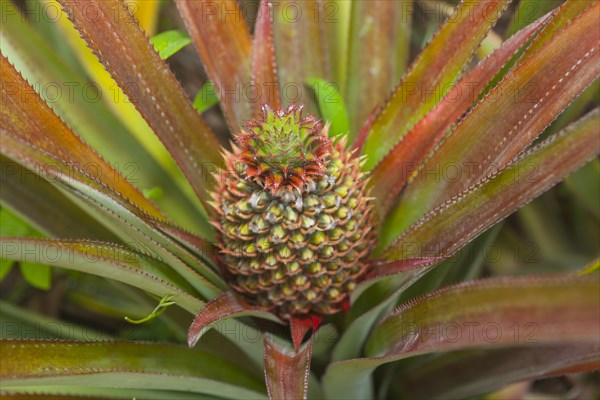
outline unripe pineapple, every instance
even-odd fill
[[[366,188],[366,178],[360,167],[360,159],[345,149],[345,139],[332,143],[327,134],[328,129],[314,116],[302,118],[302,106],[291,106],[286,110],[273,110],[265,105],[260,120],[249,121],[238,137],[232,153],[225,154],[226,170],[219,173],[214,205],[218,214],[215,225],[220,233],[220,246],[225,275],[231,287],[248,303],[271,311],[286,319],[295,316],[336,313],[344,307],[357,282],[366,272],[367,258],[374,244],[374,236],[372,231],[371,204]]]

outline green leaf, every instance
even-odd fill
[[[265,399],[264,388],[262,383],[239,366],[207,352],[168,344],[113,342],[74,342],[2,340],[0,349],[3,362],[0,366],[0,374],[4,390],[15,388],[32,388],[57,385],[72,386],[88,386],[92,388],[112,388],[173,390],[207,394],[226,398],[247,399]]]
[[[11,270],[13,266],[13,261],[11,260],[0,260],[0,281],[2,281],[8,274]]]
[[[596,159],[583,167],[578,171],[570,176],[565,180],[565,184],[570,188],[580,201],[596,218],[600,218],[600,186],[596,183],[600,181],[600,160]]]
[[[497,348],[509,346],[535,347],[552,344],[595,344],[600,333],[600,281],[594,278],[580,278],[571,276],[559,278],[526,277],[493,279],[467,283],[447,288],[407,304],[390,314],[374,329],[366,347],[367,358],[337,362],[330,365],[322,380],[327,397],[357,399],[372,396],[363,389],[369,385],[371,372],[376,368],[387,363],[421,354],[476,348]]]
[[[213,85],[210,81],[205,83],[198,93],[196,95],[193,101],[193,105],[196,110],[200,113],[204,112],[213,106],[219,103],[219,98]]]
[[[159,54],[160,58],[164,60],[167,59],[179,51],[186,46],[191,43],[191,38],[184,32],[177,30],[169,30],[156,35],[149,40]]]
[[[0,237],[13,236],[34,236],[38,237],[43,236],[33,228],[26,222],[4,207],[0,209]],[[23,262],[18,265],[25,281],[36,288],[44,290],[49,290],[51,286],[51,271],[49,266],[41,264]],[[0,267],[0,281],[6,276],[12,267],[12,261],[6,260],[2,260]]]
[[[325,80],[317,78],[308,78],[307,83],[311,86],[315,93],[317,98],[322,118],[326,121],[331,122],[329,134],[332,138],[339,135],[349,134],[350,130],[348,115],[342,96],[338,91],[336,85]]]
[[[39,289],[45,290],[49,290],[51,286],[51,270],[50,266],[42,264],[35,263],[21,262],[19,265],[21,273],[26,281],[33,286]]]
[[[218,0],[209,2],[199,1],[185,1],[177,0],[175,3],[191,37],[209,78],[216,88],[226,118],[233,132],[238,132],[243,121],[251,117],[251,104],[246,93],[251,80],[250,65],[252,46],[251,37],[238,2],[234,0]]]
[[[461,2],[455,12],[439,30],[419,56],[393,93],[371,126],[362,152],[369,156],[364,168],[372,169],[404,135],[440,101],[448,92],[481,42],[500,16],[510,0],[483,0],[478,2],[467,1]]]
[[[29,224],[7,209],[7,208],[3,207],[0,210],[0,236],[25,236],[34,232],[34,231]]]

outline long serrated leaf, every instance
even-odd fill
[[[404,193],[400,205],[393,212],[385,228],[389,236],[400,233],[428,211],[470,186],[491,172],[502,168],[518,154],[580,94],[600,75],[600,63],[596,62],[600,41],[600,3],[597,3],[561,31],[506,76],[462,121],[424,164]]]
[[[593,6],[596,0],[566,0],[559,8],[553,19],[539,36],[526,53],[526,57],[537,51],[542,46],[550,40],[560,31],[583,12]]]
[[[75,323],[69,322],[69,329],[66,329],[65,322],[59,319],[46,316],[14,305],[6,301],[0,301],[0,319],[3,325],[0,331],[0,337],[4,339],[34,339],[51,338],[75,340],[103,340],[112,339],[111,335],[97,331],[87,326],[83,326]],[[19,323],[19,326],[8,328],[7,321]]]
[[[392,87],[398,83],[405,71],[410,51],[410,29],[414,7],[412,0],[402,1],[356,1],[351,3],[351,17],[348,56],[348,77],[346,84],[345,98],[350,116],[351,133],[350,138],[354,139],[372,110],[384,102]]]
[[[54,184],[85,210],[91,214],[100,222],[126,242],[134,240],[136,244],[159,257],[174,268],[192,285],[209,299],[220,292],[218,286],[225,288],[223,281],[210,266],[211,262],[207,257],[199,258],[188,251],[161,230],[169,223],[155,218],[125,199],[101,180],[88,174],[81,166],[68,163],[45,152],[34,145],[7,134],[2,128],[0,134],[3,146],[1,151],[9,157],[23,164]],[[191,266],[203,275],[197,273],[189,267]]]
[[[304,105],[306,112],[313,114],[317,112],[317,106],[305,84],[310,77],[315,77],[331,81],[329,54],[324,26],[328,23],[332,23],[332,15],[321,1],[311,0],[300,1],[288,0],[273,2],[274,8],[273,24],[279,79],[283,105],[286,106],[293,102]]]
[[[253,307],[240,301],[233,291],[227,291],[216,297],[206,304],[195,317],[188,331],[188,346],[193,347],[213,324],[228,318],[247,316],[255,316],[275,321],[279,321],[274,315],[263,310],[258,307]]]
[[[119,119],[112,114],[102,99],[106,99],[108,90],[92,82],[59,55],[39,33],[16,13],[7,12],[3,28],[0,33],[0,50],[26,79],[33,84],[34,89],[51,105],[54,112],[85,141],[140,189],[159,187],[166,194],[155,200],[159,208],[170,211],[168,216],[189,229],[199,232],[209,238],[212,228],[199,213],[193,190],[187,188],[187,183],[172,161],[174,167],[167,170],[144,148],[154,136],[151,132],[143,137],[142,142],[137,141]],[[162,160],[170,158],[165,150]],[[91,95],[96,89],[99,99]],[[8,0],[0,0],[3,7]],[[123,107],[132,104],[120,102]],[[179,186],[186,186],[185,191]],[[193,197],[191,202],[187,196]],[[33,47],[37,51],[30,51]]]
[[[38,399],[43,400],[105,400],[118,398],[127,399],[162,400],[168,399],[170,400],[222,400],[222,398],[206,395],[203,394],[200,399],[198,393],[186,393],[174,390],[170,391],[164,390],[140,389],[118,388],[103,387],[99,388],[94,387],[73,385],[69,386],[59,385],[53,385],[51,386],[29,386],[21,387],[8,391],[3,391],[2,394],[3,399],[10,400],[34,400]]]
[[[34,239],[7,237],[3,237],[0,246],[1,258],[24,262],[37,262],[92,274],[116,280],[136,287],[161,297],[167,294],[176,294],[175,303],[191,313],[195,313],[203,307],[203,302],[189,294],[179,286],[187,287],[188,285],[174,278],[172,270],[159,260],[114,244],[100,242],[67,240]]]
[[[509,39],[491,55],[478,64],[475,68],[464,76],[438,104],[405,135],[373,170],[369,182],[375,202],[375,207],[379,221],[383,221],[386,215],[408,180],[428,154],[476,100],[486,88],[487,84],[522,46],[551,18],[552,14],[548,14],[525,28]]]
[[[312,353],[312,347],[313,337],[297,352],[286,348],[274,341],[269,339],[267,335],[264,340],[265,351],[264,358],[264,372],[269,398],[273,400],[286,399],[302,399],[306,400],[308,395],[308,379],[310,372],[310,368]]]
[[[367,344],[366,353],[371,357],[338,362],[330,365],[323,378],[326,395],[351,399],[367,396],[362,387],[368,384],[371,372],[380,365],[421,354],[476,348],[493,348],[511,346],[538,346],[546,344],[556,344],[595,343],[600,332],[600,282],[593,278],[584,279],[570,276],[561,278],[533,278],[529,277],[493,279],[459,285],[442,290],[410,303],[393,312],[375,328]]]
[[[3,188],[0,192],[0,202],[19,214],[43,232],[51,236],[66,238],[85,238],[115,241],[117,237],[105,229],[86,213],[69,200],[50,184],[35,174],[0,154],[0,182]]]
[[[536,19],[547,13],[551,10],[559,6],[560,6],[561,0],[524,0],[519,3],[507,32],[509,36],[513,35],[531,23]]]
[[[165,168],[172,173],[177,172],[177,167],[164,147],[137,110],[110,75],[103,67],[69,19],[61,12],[60,7],[56,0],[35,0],[28,2],[28,12],[35,13],[39,10],[48,9],[56,10],[56,18],[34,18],[30,20],[32,27],[46,37],[53,48],[65,62],[89,78],[90,84],[98,94],[94,101],[101,100],[147,151]],[[152,21],[157,14],[156,0],[127,0],[127,7],[134,15],[148,35],[153,35],[155,22]],[[178,180],[184,177],[180,174],[175,174]]]
[[[117,192],[155,218],[163,219],[162,215],[158,209],[149,201],[117,171],[109,165],[92,149],[70,130],[67,126],[43,101],[32,88],[13,67],[5,57],[0,56],[0,74],[2,78],[1,93],[0,121],[2,125],[2,134],[11,136],[19,141],[33,144],[41,150],[64,162],[68,165],[76,166],[108,187]],[[1,152],[11,151],[5,143]]]
[[[431,259],[407,259],[385,264],[374,264],[365,279],[352,293],[352,307],[347,317],[353,318],[341,335],[335,346],[331,355],[331,361],[339,361],[359,356],[364,342],[376,320],[385,312],[389,311],[393,305],[397,303],[400,296],[407,296],[407,290],[412,290],[414,282],[423,282],[426,278],[425,274],[431,270],[434,264],[442,261],[442,257]],[[373,304],[367,311],[361,310],[356,313],[356,304],[361,301],[362,293],[383,278],[392,275],[396,275],[382,285],[377,286],[375,295],[371,290],[369,297]],[[492,238],[496,237],[497,231],[490,230],[491,235],[483,235],[478,239],[483,238],[483,242],[472,242],[472,248],[465,248],[467,254],[471,255],[483,253],[487,246],[481,246],[482,243],[487,243]],[[456,260],[449,259],[448,262],[459,263],[464,259],[460,258]],[[477,264],[482,261],[480,257],[476,257],[472,262]],[[437,283],[433,287],[438,288]]]
[[[96,0],[76,1],[61,0],[60,3],[92,50],[118,83],[178,164],[201,201],[207,201],[206,192],[211,183],[210,172],[222,163],[217,138],[193,108],[180,85],[153,47],[125,4],[116,0],[100,1]],[[91,8],[97,12],[97,17],[93,18],[88,17]]]
[[[79,342],[3,340],[0,347],[3,362],[0,369],[4,390],[13,387],[59,385],[89,386],[98,388],[113,387],[140,389],[179,390],[242,399],[262,399],[266,397],[262,383],[239,366],[205,351],[191,350],[181,346],[153,343],[103,342]]]
[[[169,235],[163,233],[170,230],[165,224],[153,219],[127,204],[119,201],[115,196],[96,190],[87,184],[74,179],[63,183],[62,188],[68,194],[82,202],[84,207],[97,214],[100,221],[108,227],[114,229],[116,234],[126,241],[134,240],[137,245],[142,246],[145,250],[154,254],[168,264],[175,270],[206,298],[211,298],[215,296],[226,287],[222,279],[210,266],[209,255],[199,252],[205,257],[201,259],[191,253],[182,246]]]
[[[557,183],[591,159],[600,153],[600,141],[598,137],[598,127],[600,123],[600,109],[596,109],[560,133],[552,137],[519,157],[506,168],[472,186],[459,195],[433,210],[417,223],[384,252],[382,258],[390,260],[419,257],[448,257],[484,231]]]
[[[456,8],[455,12],[440,29],[420,55],[387,102],[371,126],[362,152],[369,156],[365,169],[372,169],[402,137],[446,95],[483,39],[511,0],[483,0],[481,1],[464,1]]]
[[[600,346],[596,344],[572,344],[559,346],[543,346],[526,348],[503,349],[445,354],[431,361],[415,366],[404,372],[398,383],[402,393],[408,398],[437,399],[446,398],[468,398],[493,391],[518,381],[540,379],[562,374],[568,371],[588,371],[600,369]],[[518,332],[516,325],[514,331],[508,333],[530,334],[530,332]]]
[[[271,1],[267,0],[260,0],[253,40],[252,57],[252,80],[253,96],[251,100],[254,115],[259,115],[264,104],[269,105],[272,109],[277,109],[281,107],[280,91],[277,74],[277,65],[276,63],[272,21],[273,5]]]
[[[185,1],[177,0],[176,5],[203,63],[208,76],[217,90],[224,113],[233,132],[238,132],[244,120],[250,118],[252,110],[248,96],[249,92],[252,44],[250,35],[240,8],[235,0],[213,0]]]
[[[493,343],[523,345],[542,343],[594,343],[600,330],[600,283],[597,279],[537,277],[497,278],[477,282],[469,282],[442,289],[398,308],[375,327],[367,343],[366,354],[373,357],[381,357],[389,355],[415,354],[454,348],[486,347]],[[471,335],[449,340],[452,335],[448,328],[433,337],[422,334],[435,324],[446,325],[451,323],[461,325],[476,322]],[[520,328],[512,335],[507,333],[514,324]],[[496,337],[491,333],[492,329],[497,333]],[[409,332],[414,325],[415,330]]]
[[[36,172],[52,183],[80,207],[92,215],[107,228],[111,230],[125,242],[133,242],[146,251],[154,254],[172,267],[202,294],[210,299],[221,291],[216,285],[225,288],[224,283],[215,271],[209,267],[210,261],[205,257],[204,261],[186,250],[171,237],[163,232],[163,228],[167,223],[153,218],[99,181],[93,179],[75,165],[66,164],[61,160],[50,156],[31,144],[24,143],[11,136],[5,134],[3,129],[0,129],[0,136],[5,146],[2,150],[10,157]]]

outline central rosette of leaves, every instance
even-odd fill
[[[302,106],[291,106],[286,110],[273,110],[265,105],[260,119],[249,121],[238,137],[232,153],[225,153],[226,170],[219,173],[214,205],[218,214],[215,224],[220,233],[220,246],[224,271],[229,284],[247,303],[269,310],[286,319],[295,316],[334,313],[344,308],[351,292],[367,270],[367,258],[374,245],[371,213],[371,203],[366,190],[366,178],[361,170],[360,159],[347,149],[344,138],[332,143],[328,136],[328,127],[314,116],[302,117]]]

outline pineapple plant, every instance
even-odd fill
[[[178,0],[174,2],[104,0],[1,2],[3,16],[1,71],[2,254],[0,274],[3,280],[0,389],[6,398],[286,398],[465,398],[487,394],[489,398],[528,398],[539,379],[577,373],[564,378],[578,390],[573,397],[592,398],[600,390],[591,372],[599,368],[598,192],[600,3],[594,0],[540,1],[481,0],[456,2],[402,1],[397,2]],[[517,247],[515,261],[482,262],[492,244],[501,249],[522,230],[541,239],[545,261],[535,263],[537,275],[518,262],[531,247]],[[26,306],[32,289],[19,278],[15,264],[30,283],[48,287],[48,265],[57,266],[50,293],[59,293],[59,312],[43,316]],[[192,42],[209,80],[193,101],[181,83],[190,76],[170,72],[192,62],[182,56]],[[566,184],[549,192],[571,206],[526,204],[566,178]],[[172,12],[181,29],[155,35],[158,16]],[[577,221],[575,226],[546,219],[548,207]],[[59,317],[84,311],[68,333]],[[115,329],[116,317],[139,330]],[[552,232],[567,229],[574,238]],[[459,258],[467,249],[478,256]]]

